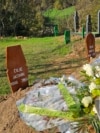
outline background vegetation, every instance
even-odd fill
[[[90,14],[92,18],[93,30],[96,31],[97,27],[97,13],[100,8],[100,1],[96,0],[51,0],[0,0],[0,36],[48,36],[52,35],[53,29],[56,23],[58,26],[59,30],[59,34],[61,34],[65,31],[64,30],[70,28],[68,29],[74,30],[73,27],[73,19],[74,11],[77,10],[79,14],[80,22],[80,26],[84,25],[85,27],[86,19],[86,15]]]
[[[0,36],[49,36],[53,34],[53,29],[56,23],[58,26],[59,30],[59,34],[65,33],[64,32],[64,30],[68,28],[74,31],[73,20],[74,11],[77,10],[79,14],[80,26],[80,28],[83,24],[85,27],[86,21],[86,16],[90,14],[92,19],[92,26],[94,31],[96,31],[97,27],[97,13],[100,8],[100,1],[96,0],[51,0],[6,0],[0,0]]]
[[[48,9],[54,10],[52,9],[58,10],[62,10],[70,6],[71,6],[75,5],[75,1],[77,0],[62,0],[42,0],[0,0],[0,35],[7,36],[14,36],[18,35],[27,36],[42,36],[44,35],[45,27],[46,29],[46,25],[48,22],[50,26],[51,25],[51,21],[49,17],[44,16],[45,11],[50,10]],[[54,25],[53,21],[52,24]]]

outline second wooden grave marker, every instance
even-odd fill
[[[90,62],[90,57],[95,58],[96,55],[95,50],[95,38],[93,34],[91,33],[89,33],[86,37],[86,41],[87,53],[88,59]]]

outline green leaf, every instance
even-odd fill
[[[82,113],[81,105],[79,104],[73,104],[75,105],[71,105],[69,108],[70,111],[73,112],[73,117],[76,118],[81,117]]]
[[[65,111],[60,111],[51,109],[45,108],[36,107],[24,104],[20,104],[18,107],[18,109],[20,112],[32,114],[36,114],[44,116],[53,117],[61,118],[69,120],[72,120],[73,118],[73,112],[69,111],[63,112]]]
[[[63,83],[59,83],[58,85],[58,89],[59,89],[65,101],[68,106],[69,108],[70,106],[75,104],[75,102],[73,98],[67,89],[64,85]]]
[[[95,97],[100,96],[100,89],[93,89],[92,92],[91,92],[93,97]]]
[[[98,119],[94,118],[93,120],[92,118],[91,124],[96,132],[96,133],[100,133],[100,123]]]
[[[94,81],[96,85],[100,85],[100,78],[96,78]]]

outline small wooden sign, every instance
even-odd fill
[[[88,59],[90,62],[90,57],[95,58],[96,55],[95,50],[95,38],[93,34],[91,33],[89,33],[86,37],[86,45],[87,51]]]
[[[25,89],[28,85],[28,69],[26,65],[26,61],[21,47],[20,45],[16,45],[16,46],[7,47],[6,50],[6,60],[7,72],[7,76],[10,86],[12,90],[12,92],[16,92],[19,88]]]

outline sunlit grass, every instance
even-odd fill
[[[5,58],[6,52],[6,47],[16,45],[21,45],[23,52],[25,56],[28,68],[29,76],[29,83],[32,84],[34,80],[38,79],[38,78],[42,79],[43,78],[47,78],[51,76],[55,76],[59,75],[59,72],[56,71],[54,67],[55,65],[55,60],[57,60],[59,58],[63,57],[71,51],[71,45],[66,45],[64,41],[64,37],[63,36],[59,36],[57,37],[53,37],[35,38],[17,39],[12,37],[8,38],[3,38],[5,39],[0,40],[0,94],[6,94],[10,92],[10,89],[8,83],[6,72],[6,56]]]
[[[61,18],[62,16],[62,18],[65,17],[69,16],[73,14],[75,10],[75,7],[73,5],[72,7],[66,8],[62,10],[52,9],[47,10],[44,14],[44,16],[46,16],[50,18],[51,19]]]

